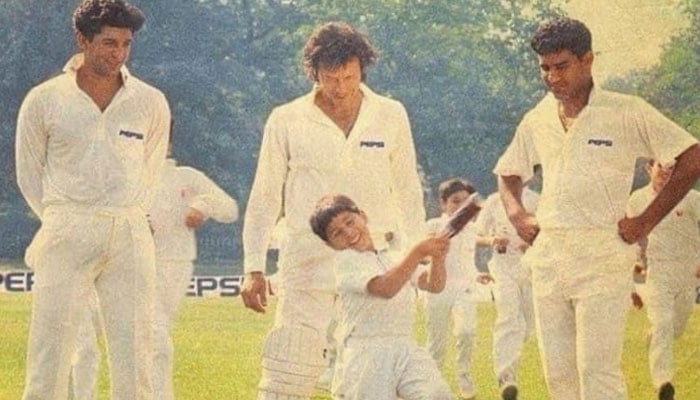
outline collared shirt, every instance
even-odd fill
[[[408,337],[412,336],[413,310],[413,295],[412,285],[408,282],[394,297],[387,299],[368,293],[367,285],[372,279],[385,273],[394,266],[394,260],[389,257],[391,253],[383,252],[376,253],[371,251],[359,252],[352,249],[347,249],[338,253],[335,270],[337,290],[340,304],[339,313],[340,319],[338,327],[340,335],[343,339],[350,337],[359,338]],[[416,284],[418,275],[425,270],[418,267],[412,276],[411,283]]]
[[[384,234],[390,232],[409,236],[409,240],[422,235],[425,218],[421,185],[417,170],[414,146],[406,111],[399,102],[373,93],[367,86],[361,85],[363,99],[357,120],[348,136],[325,114],[314,103],[315,91],[273,110],[267,122],[262,141],[256,175],[247,206],[243,231],[244,265],[246,272],[259,271],[265,266],[265,258],[274,226],[284,216],[286,236],[281,239],[280,252],[280,267],[281,279],[286,282],[285,275],[296,274],[291,268],[303,266],[304,282],[317,281],[327,288],[332,288],[332,271],[317,260],[332,258],[334,253],[310,231],[309,219],[318,200],[328,193],[341,193],[350,196],[368,216],[375,245],[380,248],[385,241]]]
[[[156,251],[156,259],[161,260],[174,260],[191,261],[196,258],[196,245],[195,230],[187,227],[185,223],[185,217],[190,207],[202,212],[206,217],[222,223],[232,223],[238,218],[238,209],[236,201],[232,198],[203,173],[191,167],[185,166],[177,166],[175,160],[169,159],[161,175],[157,188],[154,203],[149,212],[149,219],[153,234]]]
[[[536,217],[542,229],[594,229],[617,230],[616,223],[625,215],[625,206],[632,187],[636,161],[643,157],[653,158],[663,163],[671,162],[684,151],[697,142],[693,137],[640,98],[594,88],[590,94],[588,105],[583,108],[568,132],[564,130],[558,117],[558,103],[551,93],[523,118],[511,143],[494,168],[494,173],[503,176],[518,175],[526,182],[532,175],[533,166],[542,164],[543,186]]]
[[[77,84],[76,72],[83,62],[83,54],[77,54],[64,66],[64,73],[37,86],[28,93],[19,111],[16,141],[16,159],[18,184],[23,195],[34,213],[41,217],[45,208],[51,205],[71,205],[95,207],[141,207],[145,213],[151,202],[155,183],[165,160],[171,116],[167,101],[161,92],[132,76],[124,66],[121,70],[123,85],[103,112]]]
[[[700,192],[692,189],[673,210],[669,212],[649,234],[646,255],[649,267],[647,281],[664,282],[672,287],[686,287],[695,283],[693,272],[699,260],[700,252],[700,233],[698,225],[700,221]],[[657,194],[650,184],[632,193],[627,207],[628,215],[635,216],[642,213]]]

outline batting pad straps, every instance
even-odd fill
[[[310,397],[313,393],[316,382],[324,370],[326,365],[323,355],[326,342],[325,332],[322,334],[312,328],[301,325],[279,326],[270,331],[263,346],[262,357],[262,375],[259,387],[259,399],[278,399],[272,394],[283,394],[300,397],[305,399]]]

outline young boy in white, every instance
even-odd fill
[[[474,264],[476,231],[473,224],[467,224],[460,233],[451,239],[450,248],[445,261],[447,278],[445,289],[439,293],[425,292],[426,347],[439,367],[444,367],[449,337],[449,325],[452,318],[452,332],[456,340],[456,372],[460,396],[465,399],[471,399],[477,395],[470,372],[477,322],[477,310],[472,294],[476,281],[477,271]],[[437,234],[460,206],[475,190],[471,184],[463,179],[453,178],[439,184],[438,193],[442,216],[427,221],[427,230]]]
[[[528,337],[534,330],[534,315],[532,299],[532,288],[529,270],[520,264],[520,259],[529,245],[520,238],[507,216],[497,192],[487,198],[477,220],[476,229],[478,233],[477,246],[492,247],[492,255],[488,263],[488,273],[479,276],[481,283],[492,281],[494,285],[494,296],[497,315],[493,330],[493,368],[504,399],[515,398],[517,391],[516,371],[523,346]],[[534,215],[539,194],[524,186],[522,197],[526,210]]]
[[[696,297],[695,286],[696,280],[694,276],[700,249],[700,233],[698,227],[700,220],[700,192],[691,190],[681,201],[649,234],[646,246],[641,250],[645,256],[647,268],[644,298],[648,318],[651,324],[649,346],[649,363],[652,380],[655,387],[660,393],[675,392],[671,383],[673,376],[673,339],[681,335],[691,314]],[[673,166],[666,167],[652,160],[644,167],[651,179],[650,184],[632,193],[627,206],[627,212],[630,217],[640,214],[664,186],[673,172]]]
[[[353,200],[341,195],[326,195],[319,201],[310,219],[311,230],[332,248],[339,251],[335,268],[336,284],[340,303],[338,356],[332,390],[333,399],[350,400],[394,400],[399,397],[405,400],[426,400],[451,399],[450,390],[428,352],[417,345],[412,334],[412,290],[407,284],[411,279],[419,289],[435,292],[443,291],[446,276],[444,262],[450,240],[445,236],[432,237],[417,243],[399,263],[392,262],[386,253],[376,251],[369,232],[366,214],[358,209]],[[419,265],[427,256],[433,259],[429,269],[418,269]]]

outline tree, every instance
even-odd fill
[[[652,103],[661,111],[685,128],[695,136],[700,138],[700,93],[698,89],[700,85],[700,42],[698,38],[700,34],[700,0],[684,0],[682,5],[690,23],[688,28],[672,39],[663,52],[658,65],[649,69],[634,71],[624,78],[612,81],[610,85],[621,90],[638,94]]]
[[[136,75],[161,89],[168,97],[174,116],[173,144],[175,157],[182,163],[202,169],[245,206],[255,169],[263,124],[272,108],[308,91],[312,84],[303,77],[300,64],[301,46],[314,27],[329,20],[344,20],[367,32],[382,54],[379,64],[369,72],[368,83],[378,91],[401,100],[409,111],[426,190],[434,188],[438,181],[454,174],[469,177],[484,194],[494,189],[495,182],[490,171],[524,111],[542,95],[534,57],[527,43],[536,23],[559,13],[549,0],[358,0],[350,2],[299,0],[172,0],[168,2],[131,1],[147,14],[146,26],[136,37],[129,68]],[[36,0],[7,0],[0,12],[0,33],[10,39],[0,58],[0,87],[5,95],[0,98],[0,119],[14,122],[2,125],[0,165],[4,187],[13,188],[0,194],[0,205],[28,212],[15,187],[12,156],[16,111],[28,89],[60,69],[74,49],[70,20],[73,2],[40,2]],[[234,241],[225,240],[225,253],[234,258],[240,250],[240,224],[206,228],[204,237],[235,237]]]

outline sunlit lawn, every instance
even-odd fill
[[[176,350],[175,383],[178,398],[187,400],[236,399],[254,399],[256,386],[260,372],[259,351],[264,334],[271,325],[274,302],[266,315],[258,315],[244,309],[238,298],[187,298],[176,323],[174,334]],[[0,399],[20,399],[24,377],[24,365],[31,301],[31,295],[1,293],[0,298],[0,317],[3,332],[0,347]],[[624,359],[624,367],[630,399],[651,399],[655,397],[650,381],[646,359],[645,336],[648,325],[644,312],[632,310],[628,320]],[[676,386],[679,399],[700,399],[700,308],[696,308],[684,336],[676,343],[675,354],[677,363]],[[482,303],[479,308],[478,342],[473,365],[473,373],[478,389],[480,399],[499,399],[491,363],[491,327],[496,313],[491,303]],[[520,371],[521,398],[527,400],[548,400],[545,388],[535,341],[532,337],[526,346]],[[99,399],[108,399],[108,383],[106,367],[103,361],[99,385]],[[416,330],[419,341],[423,342],[422,313],[419,306],[416,313]],[[455,389],[454,367],[451,361],[445,372],[448,380]],[[315,399],[330,399],[327,394],[319,392]]]

